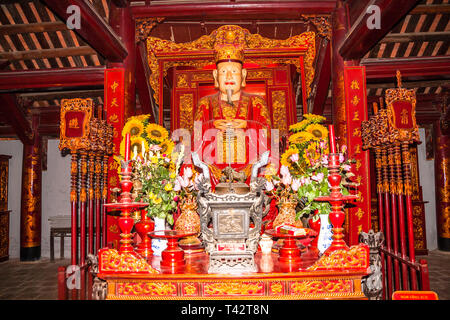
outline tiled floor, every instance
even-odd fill
[[[429,252],[428,256],[421,256],[416,259],[424,259],[428,262],[430,285],[430,289],[438,294],[439,300],[450,300],[450,252],[435,250]]]
[[[69,265],[71,260],[56,260],[52,263],[48,258],[42,258],[41,260],[33,262],[22,262],[17,259],[12,259],[8,261],[0,263],[0,300],[51,300],[57,300],[57,270],[59,265]]]
[[[57,270],[59,265],[70,265],[70,260],[57,260],[52,264],[48,258],[44,258],[36,262],[21,262],[17,259],[13,259],[5,262],[0,263],[0,300],[53,300],[57,299]],[[422,256],[417,258],[424,258],[428,261],[431,290],[435,291],[438,295],[440,300],[450,300],[450,252],[445,252],[436,250],[430,252],[428,256]]]

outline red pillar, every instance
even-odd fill
[[[108,123],[112,124],[114,128],[113,142],[114,144],[114,154],[120,154],[121,131],[128,117],[133,116],[135,112],[136,98],[135,78],[136,60],[135,35],[135,24],[129,7],[120,8],[111,3],[110,10],[110,19],[109,23],[116,34],[120,36],[126,47],[128,54],[122,63],[107,63],[107,73],[111,71],[111,76],[105,74],[105,98],[107,118]],[[106,244],[113,243],[114,248],[118,246],[119,237],[118,216],[106,216]],[[108,162],[108,183],[107,194],[113,188],[119,187],[119,178],[115,161],[111,156]],[[116,80],[110,80],[118,76],[114,69],[120,74],[123,70],[122,78],[118,80],[119,86],[112,91],[110,86]],[[116,98],[113,106],[113,98]],[[108,196],[108,202],[110,201]]]
[[[136,106],[136,91],[135,80],[136,60],[135,27],[135,22],[132,16],[130,7],[120,8],[117,7],[111,2],[110,15],[110,19],[109,23],[118,36],[120,36],[126,47],[128,54],[122,63],[107,63],[107,68],[113,68],[117,67],[125,69],[125,79],[124,96],[125,100],[124,115],[124,122],[129,117],[134,115]]]
[[[335,130],[338,145],[346,144],[346,127],[345,123],[346,119],[345,104],[344,75],[344,61],[338,50],[344,39],[347,31],[345,8],[342,1],[337,1],[336,8],[331,17],[332,30],[331,47],[331,64],[332,74],[331,78],[332,84],[331,83],[332,93],[332,108],[333,122]]]
[[[435,184],[436,206],[437,224],[438,246],[439,250],[450,251],[450,135],[445,135],[442,129],[442,126],[440,122],[436,122],[434,126],[436,146],[435,147]]]
[[[39,117],[35,115],[32,120],[32,126],[34,134],[33,139],[33,144],[24,144],[23,149],[22,182],[20,232],[20,261],[30,261],[39,260],[41,256],[41,201],[42,173],[41,164],[42,160],[41,153],[41,138],[37,132],[37,128],[39,124]]]
[[[363,75],[358,75],[358,89],[353,90],[351,84],[354,79],[351,71],[344,72],[345,69],[350,70],[352,66],[357,66],[359,62],[353,61],[345,61],[339,53],[339,49],[344,40],[349,28],[348,23],[347,10],[342,0],[336,1],[336,8],[333,13],[331,19],[332,28],[331,51],[332,85],[332,105],[333,123],[336,129],[335,132],[337,138],[337,142],[340,146],[345,145],[348,147],[348,157],[357,160],[357,164],[352,167],[353,172],[357,175],[358,181],[362,184],[359,190],[360,199],[356,203],[357,207],[350,210],[346,210],[346,217],[344,225],[346,240],[347,244],[353,245],[358,243],[358,236],[361,231],[367,232],[370,227],[370,192],[369,188],[370,182],[369,170],[370,166],[368,152],[362,150],[362,145],[360,133],[361,122],[367,119],[366,93],[365,82],[365,73],[364,69],[357,68],[356,72],[361,71]],[[348,104],[355,94],[359,100],[357,104]]]

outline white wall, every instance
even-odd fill
[[[61,215],[70,215],[70,155],[62,157],[58,148],[59,140],[48,140],[47,171],[42,171],[42,228],[41,251],[41,257],[50,257],[50,244],[49,239],[50,230],[48,218],[52,216]],[[8,185],[9,191],[9,195],[8,208],[12,211],[10,215],[10,246],[9,253],[11,259],[20,258],[20,217],[21,195],[22,164],[23,146],[19,140],[2,140],[0,143],[0,154],[13,155],[10,160],[9,181]],[[65,239],[65,258],[70,257],[70,239]],[[55,242],[55,258],[59,258],[60,249],[58,237]]]
[[[423,195],[423,201],[429,201],[425,205],[426,236],[427,240],[427,250],[433,250],[437,249],[437,236],[436,219],[435,190],[434,167],[434,160],[426,160],[425,128],[419,128],[420,139],[422,142],[418,147],[419,177]]]
[[[48,140],[47,170],[42,172],[42,230],[41,257],[50,257],[50,227],[48,219],[53,216],[62,216],[60,215],[70,216],[70,164],[71,158],[70,154],[63,157],[58,147],[60,141],[55,139],[53,140]],[[65,258],[70,258],[70,238],[65,238]],[[60,255],[60,247],[59,242],[60,238],[55,238],[55,259],[58,259]]]

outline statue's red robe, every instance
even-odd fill
[[[268,108],[263,98],[257,95],[241,93],[240,100],[236,102],[231,106],[225,101],[219,100],[220,94],[218,93],[201,98],[196,110],[194,120],[201,121],[201,125],[202,131],[198,130],[200,126],[195,127],[193,145],[203,161],[212,167],[213,173],[217,177],[217,172],[229,165],[230,161],[228,154],[227,145],[220,146],[220,140],[223,136],[223,132],[216,128],[218,123],[231,121],[237,119],[239,125],[244,124],[243,128],[238,130],[245,138],[245,158],[241,158],[244,153],[232,152],[230,153],[235,156],[231,160],[231,166],[237,171],[245,171],[248,173],[253,163],[257,161],[260,155],[264,152],[270,149],[270,137],[271,121]],[[234,147],[243,147],[241,144]]]
[[[220,93],[218,93],[201,98],[196,109],[194,121],[201,121],[201,131],[199,126],[194,128],[193,146],[195,151],[200,155],[200,159],[209,165],[211,173],[211,183],[213,188],[218,182],[221,170],[229,165],[229,158],[226,156],[218,161],[216,154],[220,146],[216,144],[217,135],[221,131],[216,128],[217,120],[224,120],[229,121],[235,119],[246,121],[245,129],[242,130],[246,136],[245,141],[245,159],[235,161],[231,161],[231,166],[237,171],[244,171],[248,174],[247,183],[249,183],[251,167],[265,151],[270,150],[271,143],[270,138],[270,132],[272,125],[270,114],[267,105],[262,97],[253,94],[249,94],[242,92],[239,101],[230,106],[227,102],[220,99]],[[276,215],[276,208],[272,202],[270,211],[263,220],[267,223],[272,221]],[[212,130],[208,135],[207,130]]]

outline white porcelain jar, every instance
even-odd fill
[[[269,235],[265,234],[263,234],[259,243],[261,250],[262,254],[271,254],[272,249],[273,241]]]

